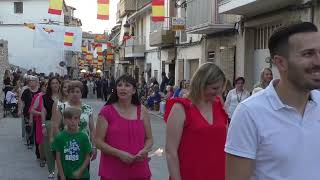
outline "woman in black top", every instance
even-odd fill
[[[5,96],[7,91],[8,91],[12,84],[11,79],[10,72],[9,70],[5,70],[5,71],[4,75],[3,80],[4,87],[3,90]]]
[[[43,110],[41,114],[42,116],[43,127],[45,127],[46,131],[44,135],[44,149],[46,157],[49,174],[48,178],[50,179],[54,179],[55,164],[53,155],[51,152],[50,147],[51,143],[50,140],[54,138],[50,137],[49,137],[51,129],[51,119],[53,106],[54,102],[59,100],[59,96],[60,82],[58,78],[57,77],[53,77],[49,79],[47,90],[45,95],[43,95]]]

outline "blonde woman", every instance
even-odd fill
[[[225,76],[222,70],[213,63],[204,63],[195,73],[191,80],[189,92],[186,98],[178,98],[170,99],[167,103],[165,116],[164,117],[167,122],[166,137],[166,150],[168,169],[172,180],[195,180],[214,179],[221,180],[225,179],[225,158],[224,147],[227,130],[227,115],[224,110],[219,95],[221,95],[224,84],[226,80]]]
[[[273,78],[273,73],[271,69],[269,68],[264,68],[261,72],[260,76],[260,80],[259,84],[256,85],[252,92],[252,94],[256,94],[255,93],[266,88],[272,80]]]

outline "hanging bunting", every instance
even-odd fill
[[[92,63],[93,59],[93,55],[91,53],[87,53],[86,58],[87,61],[90,65]]]
[[[63,4],[63,0],[49,0],[49,8],[48,13],[57,15],[61,15],[62,14]]]
[[[165,17],[165,11],[164,4],[164,0],[152,0],[152,21],[164,21]]]
[[[98,41],[102,41],[107,39],[107,36],[103,34],[99,34],[95,36],[95,40]]]
[[[113,54],[114,53],[108,53],[107,55],[107,59],[108,61],[112,61],[114,59]]]
[[[30,29],[35,30],[35,24],[31,23],[24,23],[24,26]]]
[[[100,56],[99,54],[98,58],[98,62],[103,62],[103,56]]]
[[[104,20],[109,20],[109,0],[97,0],[98,2],[98,8],[97,19]]]
[[[65,32],[64,43],[65,46],[72,46],[73,44],[74,37],[74,33],[70,32]]]

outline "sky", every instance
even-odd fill
[[[110,5],[109,20],[98,20],[97,17],[97,0],[65,0],[66,4],[68,5],[76,8],[74,15],[77,18],[81,19],[82,23],[82,30],[88,32],[88,31],[92,31],[94,33],[103,33],[105,29],[106,30],[110,31],[116,24],[116,18],[117,4],[120,0],[110,0]]]

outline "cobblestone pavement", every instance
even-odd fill
[[[28,150],[24,144],[24,142],[21,136],[21,119],[8,117],[9,118],[0,119],[0,144],[1,142],[0,151],[0,180],[47,180],[47,168],[40,168],[35,156],[34,150]],[[162,120],[157,116],[151,115],[152,128],[153,132],[154,140],[154,145],[153,149],[164,148],[165,138],[165,126]],[[166,180],[168,176],[167,168],[165,159],[164,155],[160,157],[156,156],[151,159],[150,164],[151,170],[153,175],[151,180]],[[89,100],[85,100],[86,103],[93,106],[94,110],[94,118],[96,119],[98,113],[104,102],[97,100],[91,99]],[[98,159],[91,163],[91,180],[98,180],[99,178],[97,175],[99,160]]]

